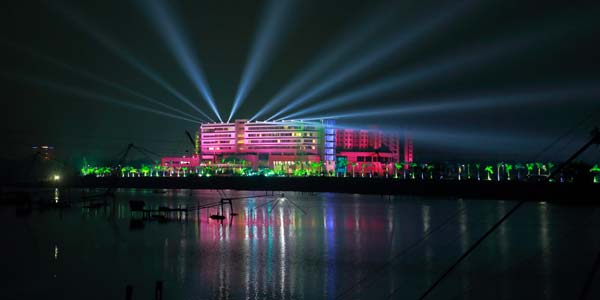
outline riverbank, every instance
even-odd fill
[[[184,178],[170,177],[136,177],[132,178],[90,177],[81,177],[59,184],[65,187],[90,188],[106,188],[110,187],[125,188],[170,189],[222,189],[264,191],[334,192],[339,193],[390,195],[443,196],[466,198],[506,199],[515,200],[542,201],[568,204],[577,203],[597,203],[596,195],[600,195],[600,184],[545,183],[547,182],[479,181],[409,180],[378,178],[295,177],[214,177],[188,177]],[[47,183],[48,187],[58,183]]]

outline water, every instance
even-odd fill
[[[277,197],[259,198],[233,201],[239,215],[221,222],[207,218],[216,211],[189,214],[181,220],[164,223],[147,221],[142,229],[130,228],[129,200],[144,200],[148,207],[169,206],[189,206],[219,200],[219,193],[207,190],[171,190],[162,195],[148,190],[119,190],[114,205],[99,209],[70,208],[35,211],[28,217],[16,216],[14,207],[0,207],[1,266],[0,285],[3,299],[124,299],[126,285],[133,285],[133,299],[154,299],[154,286],[157,279],[164,282],[166,299],[416,299],[463,253],[517,202],[404,197],[386,198],[365,195],[284,193],[288,201],[264,205]],[[595,207],[572,207],[541,203],[526,203],[483,243],[431,293],[427,299],[573,299],[579,296],[600,247],[600,210]],[[78,199],[79,191],[48,191],[48,200]],[[589,299],[600,299],[600,274],[596,274]],[[257,192],[226,191],[229,197],[261,194]]]

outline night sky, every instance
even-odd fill
[[[302,1],[291,3],[276,39],[268,43],[272,51],[265,55],[263,68],[233,118],[251,118],[299,73],[366,28],[380,14],[381,25],[368,32],[368,37],[294,95],[264,115],[270,116],[302,94],[324,82],[339,70],[361,63],[369,54],[388,47],[423,28],[428,20],[444,16],[448,20],[424,32],[329,90],[287,113],[294,112],[339,95],[399,76],[431,71],[431,76],[423,76],[405,85],[350,104],[344,104],[306,115],[315,116],[405,106],[473,101],[474,107],[439,109],[410,113],[375,115],[337,120],[341,126],[378,127],[388,130],[409,130],[414,134],[417,160],[451,160],[460,159],[501,160],[564,159],[584,141],[591,128],[600,123],[600,38],[600,11],[598,1],[403,1],[382,2],[357,0],[334,1]],[[166,109],[50,62],[48,58],[143,94],[198,118],[202,116],[99,42],[74,19],[82,20],[152,70],[213,119],[215,115],[184,71],[144,8],[147,2],[111,1],[5,1],[0,10],[0,44],[3,117],[0,122],[4,138],[0,152],[2,160],[23,158],[31,153],[31,146],[41,144],[55,145],[59,158],[73,162],[81,161],[84,156],[91,161],[114,160],[130,141],[163,155],[180,155],[191,148],[183,131],[195,132],[198,125],[192,122],[92,99],[50,87],[47,83],[78,89],[161,111]],[[267,1],[167,1],[176,23],[204,74],[221,116],[228,117],[261,20],[266,18]],[[583,158],[598,161],[600,150],[592,149]],[[562,136],[558,143],[543,153],[538,153]]]

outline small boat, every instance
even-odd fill
[[[213,219],[217,220],[221,220],[225,219],[225,216],[219,215],[211,215],[210,218]]]

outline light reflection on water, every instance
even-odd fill
[[[218,201],[218,192],[208,190],[172,190],[162,195],[146,190],[121,190],[109,206],[96,209],[73,208],[61,210],[34,211],[29,217],[17,217],[11,208],[1,208],[1,233],[9,247],[3,246],[2,258],[4,290],[15,299],[35,299],[49,296],[65,299],[122,299],[125,286],[132,283],[136,299],[151,299],[155,280],[164,280],[166,299],[373,299],[388,298],[415,299],[495,222],[505,214],[516,202],[397,197],[393,199],[363,195],[286,193],[305,213],[287,201],[268,203],[276,197],[259,197],[233,202],[238,216],[230,217],[221,222],[208,218],[218,210],[191,213],[168,223],[145,222],[143,229],[130,228],[129,200],[145,200],[147,208],[190,206]],[[570,207],[541,203],[527,203],[493,234],[438,286],[429,299],[518,299],[525,298],[564,299],[577,297],[600,244],[598,215],[595,207]],[[232,197],[260,194],[256,192],[226,191]],[[52,190],[49,199],[61,202],[62,191]]]

